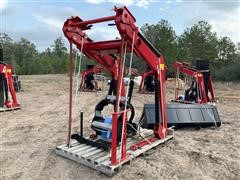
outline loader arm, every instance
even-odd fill
[[[84,21],[78,17],[72,17],[65,22],[63,26],[63,31],[70,43],[70,83],[69,106],[69,120],[68,143],[69,145],[71,133],[72,93],[72,44],[76,45],[78,49],[88,57],[94,60],[110,71],[112,75],[112,81],[114,85],[115,92],[113,93],[114,97],[114,111],[112,114],[112,123],[111,154],[111,164],[114,165],[118,164],[117,157],[117,142],[118,130],[120,127],[118,121],[120,115],[122,117],[121,147],[121,161],[124,161],[127,157],[127,125],[128,121],[127,112],[131,110],[125,106],[129,101],[128,92],[125,91],[123,76],[124,76],[125,58],[127,53],[135,54],[138,56],[143,58],[153,72],[155,79],[155,120],[153,129],[153,133],[155,137],[155,140],[160,139],[165,139],[170,131],[167,127],[166,95],[165,88],[165,74],[166,70],[164,58],[139,31],[134,17],[125,6],[120,8],[114,7],[115,15],[96,19]],[[86,31],[90,30],[93,25],[97,23],[107,22],[106,21],[114,22],[114,24],[118,30],[121,37],[119,39],[95,42],[87,36]],[[119,104],[124,103],[124,108]],[[110,84],[109,92],[112,89]]]
[[[197,101],[197,102],[201,104],[202,103],[215,102],[212,79],[210,73],[209,74],[209,79],[207,83],[205,83],[204,78],[204,76],[207,76],[203,73],[207,73],[211,71],[207,70],[204,71],[198,70],[194,67],[193,67],[188,63],[176,61],[173,65],[174,68],[181,73],[185,74],[192,77],[197,83],[198,89],[199,87],[200,96],[198,96]],[[208,94],[208,89],[210,92],[210,97]],[[176,94],[178,94],[177,92]]]
[[[155,96],[156,113],[155,111],[156,118],[156,122],[155,126],[154,131],[155,136],[159,138],[164,138],[167,133],[167,122],[166,103],[165,80],[165,73],[166,69],[165,65],[164,58],[139,31],[136,25],[136,21],[133,15],[129,11],[126,7],[119,8],[115,7],[114,10],[116,14],[114,16],[110,16],[91,20],[84,21],[78,17],[73,17],[69,19],[64,23],[63,30],[64,34],[70,42],[74,43],[80,50],[82,49],[83,53],[90,58],[100,63],[102,66],[107,68],[118,81],[117,89],[121,88],[120,82],[123,82],[120,76],[123,72],[122,71],[123,64],[122,63],[122,56],[125,50],[123,50],[123,46],[127,44],[126,52],[130,54],[133,45],[133,51],[137,56],[142,57],[151,69],[155,77],[155,83],[156,87]],[[121,39],[106,41],[93,42],[87,35],[84,31],[90,30],[94,23],[98,23],[105,22],[108,21],[114,21],[115,25],[119,32]],[[120,90],[121,95],[125,95],[124,90]],[[119,54],[116,59],[113,58],[115,54]],[[121,100],[117,98],[117,103]],[[115,107],[115,111],[118,109]]]

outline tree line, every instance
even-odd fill
[[[208,23],[204,21],[200,21],[192,26],[193,27],[186,28],[182,34],[178,36],[169,22],[163,19],[155,24],[145,24],[141,27],[141,31],[143,34],[164,57],[168,68],[167,75],[169,77],[174,75],[174,69],[172,68],[172,64],[175,60],[184,61],[191,63],[197,59],[205,59],[210,61],[210,66],[214,79],[224,81],[240,81],[240,43],[234,44],[232,40],[228,37],[218,37],[216,33],[212,30],[212,26]],[[53,45],[42,52],[38,52],[36,46],[31,42],[25,38],[21,38],[20,41],[15,42],[10,36],[3,32],[0,39],[1,47],[3,47],[4,59],[7,63],[13,66],[16,73],[21,75],[42,74],[68,73],[69,55],[66,46],[62,37],[58,37],[53,43]],[[140,71],[140,72],[145,70],[145,63],[138,58],[136,56],[132,65]],[[85,64],[93,64],[93,62],[85,57],[83,57],[82,68],[83,70]],[[78,56],[75,48],[73,52],[74,57]]]
[[[218,37],[216,33],[212,30],[212,26],[208,22],[200,21],[189,28],[186,28],[183,33],[179,36],[177,36],[173,28],[167,20],[162,20],[155,24],[144,24],[141,29],[141,30],[145,36],[157,49],[160,52],[165,56],[166,63],[169,68],[167,74],[169,76],[173,76],[174,72],[172,65],[173,61],[177,60],[192,63],[196,60],[199,59],[209,60],[210,64],[210,68],[212,72],[214,79],[224,81],[240,81],[240,44],[239,42],[235,45],[232,40],[228,37]]]

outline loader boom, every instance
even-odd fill
[[[64,24],[63,29],[64,34],[68,39],[68,40],[76,45],[78,49],[82,50],[88,57],[100,63],[104,67],[108,69],[112,74],[112,75],[118,82],[117,89],[121,95],[125,95],[124,90],[120,90],[122,79],[121,79],[123,63],[122,65],[122,56],[124,52],[123,47],[125,45],[127,45],[126,52],[130,54],[132,45],[133,45],[133,52],[138,56],[143,58],[153,72],[155,77],[156,89],[155,101],[156,107],[156,124],[154,129],[154,133],[156,137],[160,138],[164,138],[167,132],[167,123],[166,104],[165,81],[165,73],[166,69],[165,65],[164,58],[139,31],[135,23],[136,21],[133,15],[129,11],[126,7],[119,8],[115,7],[114,10],[116,14],[112,16],[85,21],[78,17],[72,17],[67,20]],[[94,23],[98,23],[105,22],[108,21],[114,21],[115,24],[119,32],[121,39],[106,41],[93,42],[87,35],[84,31],[90,30]],[[119,54],[115,59],[113,54]],[[119,109],[115,106],[115,112]],[[117,97],[117,105],[119,101]],[[160,116],[162,121],[160,124]]]

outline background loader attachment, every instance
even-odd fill
[[[14,85],[14,81],[12,73],[12,67],[9,65],[3,62],[3,52],[1,48],[0,50],[0,112],[4,111],[20,109],[20,104],[18,103]]]

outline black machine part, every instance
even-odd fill
[[[4,49],[0,48],[0,61],[3,62],[3,50]]]
[[[116,95],[116,85],[117,83],[115,79],[112,79],[110,83],[108,94],[109,95]]]
[[[3,107],[6,101],[8,101],[8,87],[7,80],[2,72],[1,74],[0,72],[0,107]]]
[[[104,108],[105,107],[110,104],[113,105],[115,104],[115,99],[113,102],[111,99],[105,98],[96,105],[95,110],[95,114],[93,118],[91,128],[96,131],[97,136],[98,135],[101,135],[102,131],[105,131],[106,129],[94,126],[94,121],[95,121],[99,122],[104,123],[105,120],[101,112]],[[135,111],[132,105],[133,104],[128,103],[126,108],[131,110],[131,114],[129,119],[128,122],[131,125],[127,126],[128,131],[132,131],[131,130],[134,132],[136,127],[132,121],[133,121],[135,115]],[[118,123],[117,128],[118,126],[117,135],[117,142],[120,142],[121,138],[122,130],[122,124],[123,116],[121,115],[119,115],[118,119]],[[122,102],[120,102],[120,108],[122,111],[125,107],[125,104]]]
[[[155,88],[154,80],[154,76],[153,75],[149,75],[145,77],[144,82],[144,90],[148,92],[154,92]],[[148,65],[146,65],[145,70],[146,72],[151,70],[150,66]]]
[[[132,80],[131,79],[129,85],[128,98],[128,103],[130,104],[131,103],[132,93],[133,93],[134,81]]]
[[[204,127],[217,126],[217,127],[221,126],[221,122],[220,119],[216,106],[215,106],[208,104],[203,105],[201,104],[193,103],[195,104],[172,103],[168,103],[167,106],[168,128],[169,127],[175,126],[175,128],[199,127],[206,128]],[[141,119],[140,121],[142,122],[141,127],[144,128],[149,129],[153,129],[155,122],[155,105],[153,104],[145,104]]]
[[[19,92],[21,89],[21,81],[19,81],[18,75],[14,74],[12,76],[13,80],[14,88],[16,92]]]
[[[86,70],[91,69],[95,68],[94,67],[94,65],[86,65]]]
[[[192,81],[191,86],[187,89],[185,91],[185,99],[186,101],[197,102],[197,99],[199,95],[199,90],[197,88],[197,83],[196,81]]]
[[[86,74],[84,82],[85,86],[85,88],[90,90],[94,90],[95,86],[93,81],[95,80],[94,75],[94,73],[91,73],[87,75]],[[94,65],[86,65],[86,70],[88,70],[94,68]]]
[[[154,92],[155,88],[154,81],[154,76],[152,75],[150,75],[146,77],[144,81],[146,82],[144,82],[145,86],[145,91],[150,92]]]
[[[73,134],[72,136],[71,134],[71,139],[75,139],[76,140],[80,143],[82,143],[96,147],[101,148],[105,150],[109,150],[110,144],[104,141],[100,140],[94,141],[87,139],[83,137],[78,134]]]
[[[204,70],[209,70],[209,61],[207,60],[197,59],[194,61],[194,65],[196,69],[197,70],[201,70],[199,71]]]
[[[3,107],[5,102],[4,98],[5,94],[4,96],[5,91],[4,82],[4,75],[2,74],[0,74],[0,107]]]
[[[199,85],[198,85],[196,80],[193,80],[190,87],[185,91],[185,100],[188,101],[197,102],[199,95],[200,97],[200,92],[198,88]],[[210,71],[208,70],[202,72],[204,81],[204,85],[205,89],[206,97],[208,97],[209,86],[210,76]]]
[[[86,75],[85,80],[85,88],[91,90],[93,90],[95,86],[94,87],[94,82],[93,81],[95,80],[94,75],[93,73]]]
[[[103,108],[110,104],[114,106],[116,102],[117,101],[113,98],[109,98],[107,95],[107,97],[98,103],[95,108],[95,114],[93,118],[91,128],[96,131],[96,135],[100,135],[102,131],[106,130],[105,127],[97,127],[95,126],[96,122],[104,123],[105,120],[102,114],[102,110],[105,109]],[[120,110],[124,110],[125,108],[125,104],[127,109],[130,109],[131,114],[128,120],[127,125],[127,133],[131,133],[135,134],[137,129],[137,126],[133,121],[135,115],[135,111],[133,106],[131,103],[131,99],[134,85],[134,81],[132,80],[131,79],[129,86],[128,98],[124,101],[120,101],[119,108],[120,106]],[[118,123],[117,128],[118,126],[117,133],[117,142],[120,142],[121,138],[122,130],[122,123],[123,117],[121,113],[118,118]],[[116,86],[117,82],[113,79],[111,82],[108,93],[109,97],[110,96],[115,93]],[[107,128],[108,128],[107,124],[106,127]]]

